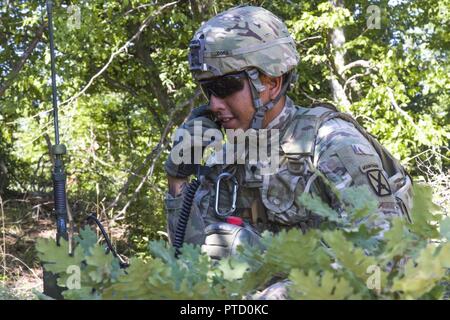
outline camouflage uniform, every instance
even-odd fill
[[[411,206],[410,179],[399,164],[352,119],[325,105],[316,105],[309,108],[295,106],[290,98],[286,96],[286,102],[280,114],[268,124],[267,129],[276,129],[280,131],[279,149],[271,152],[278,152],[280,156],[280,165],[275,173],[263,176],[260,171],[268,164],[263,162],[227,165],[215,162],[214,154],[207,162],[208,172],[200,178],[200,188],[196,191],[186,231],[185,242],[206,246],[209,255],[221,258],[220,248],[227,245],[234,247],[244,239],[251,244],[257,244],[254,235],[266,230],[277,232],[284,229],[298,228],[303,231],[320,226],[321,218],[304,208],[298,201],[299,196],[305,192],[316,194],[338,211],[341,206],[332,191],[321,183],[315,171],[319,171],[340,190],[353,186],[367,185],[377,199],[379,218],[375,225],[385,230],[389,227],[387,220],[390,216],[406,214]],[[190,47],[190,67],[195,79],[200,80],[241,71],[247,72],[256,112],[252,128],[261,129],[261,116],[277,102],[275,100],[263,106],[258,94],[264,89],[259,79],[258,71],[273,77],[289,74],[294,70],[299,58],[293,41],[283,22],[265,9],[245,6],[231,9],[215,17],[203,25],[196,33]],[[217,215],[215,207],[217,178],[224,172],[231,173],[235,177],[238,187],[235,215],[245,220],[244,229],[251,231],[239,238],[240,229],[224,227],[225,218]],[[173,197],[167,193],[166,204],[169,236],[172,242],[184,196]],[[232,200],[232,185],[227,180],[219,190],[219,210],[230,208]],[[276,294],[270,288],[256,298],[285,298],[285,292],[280,292],[280,287],[285,288],[287,281],[274,285]],[[282,93],[286,93],[291,77]],[[231,255],[235,250],[228,250]]]
[[[305,191],[318,195],[339,211],[340,206],[333,191],[313,180],[314,170],[292,159],[292,155],[297,155],[298,142],[307,142],[308,138],[315,142],[311,163],[340,190],[353,186],[367,185],[378,201],[380,218],[377,222],[377,227],[388,228],[387,218],[394,215],[405,215],[409,221],[408,210],[403,213],[395,194],[405,183],[406,176],[402,175],[402,183],[397,185],[394,180],[387,181],[388,174],[383,168],[382,160],[373,146],[353,124],[339,118],[334,118],[323,123],[317,131],[317,137],[308,137],[308,127],[299,128],[297,119],[302,119],[325,107],[302,108],[294,106],[291,99],[287,97],[285,106],[280,114],[269,124],[268,128],[281,130],[280,166],[277,173],[270,175],[260,175],[261,163],[254,165],[246,164],[234,165],[214,164],[213,156],[207,161],[211,172],[201,178],[201,185],[196,193],[186,234],[185,241],[200,245],[204,243],[205,234],[204,230],[208,225],[225,220],[215,213],[215,183],[219,174],[225,171],[233,173],[239,185],[237,201],[237,209],[234,215],[241,217],[259,232],[266,230],[277,232],[283,229],[299,228],[305,231],[320,224],[320,218],[308,211],[298,203],[297,199]],[[180,208],[183,200],[181,196],[175,198],[167,194],[166,207],[168,211],[169,231],[172,235],[176,226],[177,212]],[[230,208],[232,199],[231,186],[221,189],[219,201],[223,208]],[[371,181],[370,173],[381,174],[380,180]],[[257,206],[258,215],[251,209]],[[411,194],[406,194],[408,202],[411,198]],[[377,181],[382,184],[379,191]]]

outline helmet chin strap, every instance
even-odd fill
[[[273,108],[278,102],[286,93],[294,76],[294,71],[290,72],[286,80],[283,84],[279,93],[275,98],[263,105],[261,100],[260,93],[264,91],[266,88],[261,82],[259,76],[260,72],[256,69],[245,70],[250,81],[251,86],[251,91],[254,108],[257,110],[252,120],[251,128],[257,130],[262,129],[264,117],[267,111]]]

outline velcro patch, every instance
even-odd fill
[[[374,152],[368,146],[361,144],[351,144],[352,148],[355,154],[362,155],[374,155]]]
[[[368,170],[366,174],[370,185],[378,196],[384,196],[391,195],[392,193],[390,186],[386,178],[381,170],[377,169],[372,169],[374,170]]]
[[[360,166],[360,170],[364,173],[368,171],[369,170],[380,169],[380,166],[376,163],[368,163],[364,164]]]

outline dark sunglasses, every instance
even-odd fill
[[[213,95],[219,98],[225,98],[243,89],[244,87],[244,80],[246,76],[246,72],[239,72],[241,73],[230,74],[215,78],[206,80],[200,80],[199,83],[203,91],[209,100],[212,94]]]

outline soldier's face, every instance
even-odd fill
[[[221,98],[213,94],[210,97],[210,109],[220,122],[223,128],[228,129],[241,129],[246,130],[250,127],[253,116],[255,112],[253,104],[250,86],[247,78],[242,79],[243,85],[242,89],[227,96]]]

